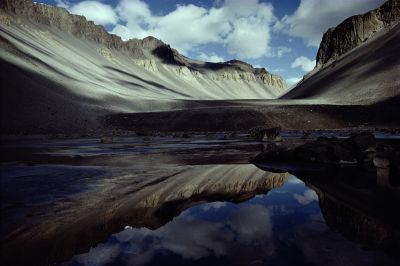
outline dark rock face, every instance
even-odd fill
[[[347,19],[337,26],[328,30],[323,36],[317,55],[317,66],[323,65],[333,58],[333,60],[347,52],[358,46],[367,40],[380,30],[387,27],[395,23],[398,23],[400,19],[400,0],[390,0],[377,9],[364,14],[351,17]]]
[[[363,133],[357,134],[343,141],[339,141],[337,138],[320,138],[315,141],[309,142],[291,150],[279,149],[271,150],[257,155],[251,162],[256,164],[261,163],[271,164],[272,166],[271,170],[289,171],[306,170],[322,170],[333,167],[344,166],[355,166],[369,162],[371,160],[368,155],[368,149],[375,145],[375,139],[372,133],[365,132]]]
[[[329,227],[338,231],[347,238],[353,241],[374,246],[378,246],[389,240],[389,237],[394,233],[386,225],[378,220],[368,216],[361,212],[348,207],[344,204],[339,203],[326,196],[319,197],[319,199],[322,213],[325,220]]]
[[[378,147],[375,155],[373,159],[373,164],[377,169],[378,175],[383,176],[389,176],[388,180],[390,185],[395,186],[400,186],[400,152],[390,148]]]
[[[375,182],[376,178],[390,186],[400,186],[400,151],[394,149],[386,146],[378,145],[373,134],[368,132],[364,132],[356,134],[345,140],[341,141],[335,138],[328,138],[322,137],[290,150],[274,147],[270,150],[261,153],[250,161],[262,169],[277,172],[290,172],[296,175],[319,173],[323,172],[330,174],[341,172],[340,176],[364,176],[361,179],[356,181],[364,186],[367,186]]]

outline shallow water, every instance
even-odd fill
[[[264,146],[240,137],[225,141],[222,135],[206,136],[193,136],[189,139],[160,137],[142,138],[138,137],[115,139],[115,144],[100,144],[98,139],[9,141],[3,146],[9,155],[1,164],[1,217],[2,261],[9,264],[116,265],[399,265],[399,221],[394,211],[398,205],[398,189],[378,180],[367,185],[359,185],[357,176],[344,181],[298,178],[292,175],[266,172],[248,163],[248,159],[262,150]],[[296,145],[305,140],[289,136],[281,145]]]

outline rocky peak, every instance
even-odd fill
[[[321,66],[331,60],[335,60],[335,59],[358,46],[367,40],[380,30],[391,26],[398,23],[400,19],[400,0],[390,0],[385,3],[379,8],[366,13],[365,14],[353,16],[345,20],[337,26],[329,29],[323,36],[317,55],[317,66]]]
[[[129,43],[130,43],[136,46],[139,46],[144,49],[151,51],[159,47],[165,46],[169,46],[160,40],[152,36],[149,36],[143,39],[131,39],[126,42]]]
[[[253,68],[253,66],[252,65],[242,61],[235,59],[231,60],[224,62],[227,64],[236,66],[244,68]]]
[[[84,16],[70,14],[66,9],[60,7],[56,7],[38,3],[34,3],[30,0],[2,0],[0,3],[0,9],[8,13],[9,14],[17,16],[19,19],[28,20],[35,23],[56,27],[61,31],[71,34],[78,38],[82,38],[102,44],[109,48],[121,48],[123,45],[123,41],[119,36],[109,33],[101,26],[97,25],[92,21],[87,21]]]

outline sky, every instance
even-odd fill
[[[251,64],[255,67],[264,67],[270,72],[281,76],[286,79],[291,86],[301,79],[305,74],[314,68],[317,51],[324,32],[329,28],[335,26],[345,19],[353,15],[362,14],[383,4],[386,0],[202,0],[198,1],[188,0],[54,0],[39,0],[43,3],[63,7],[75,14],[84,15],[87,19],[104,26],[109,32],[119,35],[125,40],[132,38],[143,38],[149,36],[153,36],[169,44],[183,54],[191,58],[214,62],[227,61],[233,59],[242,60]]]

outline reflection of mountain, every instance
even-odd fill
[[[307,185],[317,192],[319,198],[320,208],[327,225],[332,229],[338,231],[347,238],[353,241],[371,246],[392,250],[400,251],[400,218],[397,213],[398,205],[400,199],[396,192],[390,194],[390,191],[377,186],[371,186],[362,188],[355,186],[352,180],[340,179],[318,179],[304,178]],[[354,180],[359,177],[353,177]]]
[[[107,239],[110,234],[121,231],[125,226],[157,228],[169,221],[182,211],[197,204],[214,201],[226,201],[239,202],[250,198],[259,193],[267,193],[270,189],[283,185],[288,178],[288,174],[275,174],[262,171],[251,165],[205,165],[201,166],[189,166],[184,170],[154,181],[142,187],[138,185],[129,187],[117,186],[103,202],[95,206],[91,205],[99,195],[103,196],[101,190],[88,195],[85,199],[70,203],[61,203],[48,211],[45,224],[38,221],[33,225],[24,225],[2,240],[2,256],[9,262],[17,260],[20,264],[29,262],[30,265],[37,264],[47,264],[67,259],[74,254],[85,252],[91,247]]]

